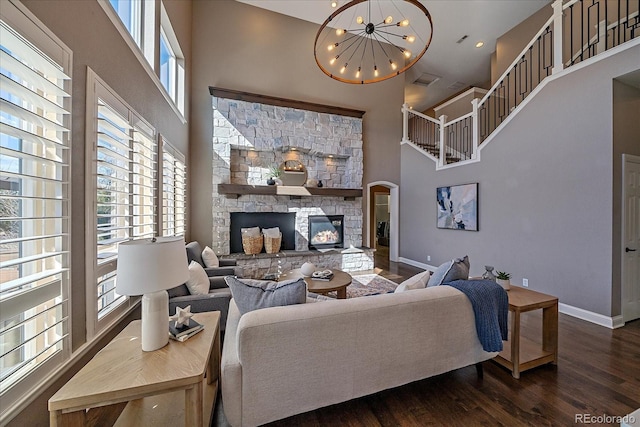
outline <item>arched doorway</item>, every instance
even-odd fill
[[[396,184],[386,181],[375,181],[367,184],[367,198],[366,221],[368,227],[368,231],[366,240],[368,248],[369,247],[378,249],[381,253],[388,251],[388,256],[390,261],[397,262],[399,257],[398,244],[399,230],[398,226],[399,220],[399,188]]]

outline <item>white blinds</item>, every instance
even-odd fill
[[[177,236],[184,235],[186,226],[186,169],[184,156],[165,141],[163,139],[163,180],[162,189],[163,197],[162,228],[164,236]]]
[[[1,19],[0,24],[0,173],[0,184],[0,391],[2,396],[27,377],[70,351],[68,294],[69,290],[69,202],[70,80],[64,68],[70,66],[50,57],[23,37],[19,31],[29,31],[27,27],[18,29]]]
[[[133,239],[153,237],[156,233],[157,211],[156,195],[157,177],[157,147],[154,129],[137,116],[135,112],[116,96],[101,81],[96,83],[96,108],[97,112],[95,127],[96,131],[95,164],[96,182],[95,265],[94,272],[96,305],[95,310],[97,323],[128,299],[124,296],[118,295],[115,290],[118,247],[120,243]]]

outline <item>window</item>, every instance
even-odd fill
[[[116,94],[89,69],[87,97],[92,98],[87,119],[87,139],[93,146],[90,163],[92,169],[90,175],[97,177],[88,191],[89,204],[93,200],[95,211],[88,214],[88,227],[94,227],[95,232],[88,235],[88,247],[93,248],[88,265],[88,282],[90,286],[88,294],[88,328],[90,337],[118,317],[131,305],[129,299],[116,293],[115,288],[118,248],[120,243],[134,239],[153,237],[156,233],[156,223],[157,147],[154,129],[142,119]]]
[[[163,4],[161,6],[161,23],[159,47],[160,51],[160,69],[159,71],[160,81],[179,111],[184,115],[184,99],[185,83],[184,56],[178,42]]]
[[[162,228],[164,236],[184,236],[186,225],[186,174],[185,159],[183,155],[172,147],[166,140],[162,139],[163,155],[163,176],[162,191],[163,197],[162,220]]]
[[[122,34],[125,40],[134,42],[132,48],[135,52],[141,52],[149,66],[154,67],[155,55],[155,1],[143,0],[99,0],[100,4],[119,30],[123,27],[130,37],[125,34]]]
[[[141,46],[142,10],[143,2],[139,0],[109,0],[111,5],[127,29],[138,46]]]
[[[186,124],[185,113],[185,62],[183,54],[163,4],[155,0],[96,0],[134,53],[153,82],[182,122]],[[158,14],[157,3],[161,4],[159,20],[155,20]],[[156,50],[159,58],[156,64]]]
[[[69,161],[71,108],[71,51],[51,35],[48,29],[18,2],[3,2],[0,14],[0,290],[0,397],[3,415],[31,389],[39,384],[70,356],[69,288],[70,284],[69,259]]]

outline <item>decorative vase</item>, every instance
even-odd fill
[[[275,181],[275,185],[281,185],[279,186],[283,185],[283,183],[281,179],[277,178],[275,178],[274,181]]]
[[[304,277],[310,277],[316,269],[315,265],[309,262],[305,262],[301,267],[300,270]]]
[[[323,184],[321,180],[318,180],[317,186],[318,188],[322,188],[323,186]]]
[[[510,279],[496,279],[496,281],[501,287],[507,291],[511,290],[510,289]]]
[[[275,180],[271,177],[267,179],[267,185],[274,185],[276,184]]]
[[[496,277],[493,272],[494,268],[493,266],[485,266],[486,271],[483,273],[482,278],[486,280],[489,280],[496,281]]]

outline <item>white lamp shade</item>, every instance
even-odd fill
[[[189,277],[188,265],[184,238],[165,238],[159,237],[154,241],[150,239],[144,239],[128,241],[120,244],[118,250],[116,292],[121,295],[141,295],[168,289],[175,287],[187,281]]]

